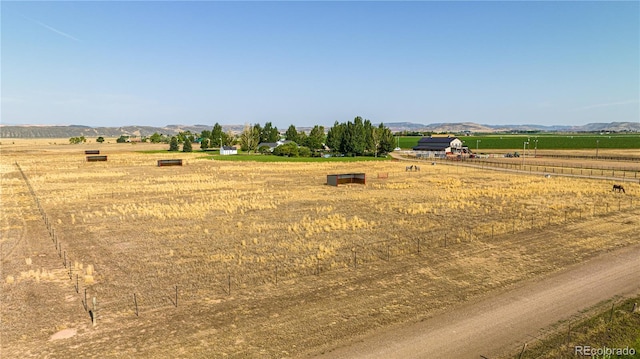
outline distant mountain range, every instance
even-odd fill
[[[193,133],[199,133],[205,130],[211,130],[213,125],[170,125],[163,127],[141,126],[105,127],[92,127],[79,125],[59,126],[35,125],[0,125],[0,138],[66,138],[83,136],[88,137],[96,137],[100,136],[107,137],[134,136],[149,136],[155,133],[166,135],[174,135],[184,131],[190,131]],[[222,125],[224,131],[241,132],[244,125]]]
[[[170,125],[163,127],[141,126],[106,127],[92,127],[79,125],[59,126],[37,125],[0,125],[0,138],[66,138],[83,136],[88,137],[118,137],[122,135],[129,136],[149,136],[156,132],[165,135],[174,135],[182,131],[189,131],[196,133],[212,129],[213,125]],[[394,132],[408,131],[413,132],[452,133],[502,133],[536,131],[545,132],[640,132],[640,122],[625,122],[595,123],[579,126],[508,125],[486,125],[469,122],[459,123],[444,123],[422,124],[407,122],[384,123]],[[238,133],[242,131],[244,125],[222,125],[224,131]],[[311,127],[298,127],[298,131],[309,131]]]
[[[498,133],[521,132],[533,131],[548,132],[640,132],[640,122],[623,122],[601,123],[591,123],[586,125],[576,126],[557,125],[553,126],[548,126],[528,124],[522,125],[486,125],[469,122],[457,123],[444,123],[422,124],[407,122],[384,123],[394,132],[406,131],[445,133],[463,133],[467,132],[476,133]]]

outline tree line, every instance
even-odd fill
[[[337,121],[327,132],[323,126],[317,125],[313,126],[309,133],[297,129],[292,123],[283,134],[270,122],[266,122],[263,126],[258,123],[252,125],[246,124],[241,133],[236,135],[229,131],[225,132],[219,123],[215,123],[211,130],[205,130],[198,134],[187,131],[183,131],[173,136],[156,133],[148,137],[143,138],[141,142],[162,143],[169,144],[169,151],[180,151],[180,144],[183,152],[193,152],[193,143],[200,143],[200,150],[206,150],[239,144],[241,151],[284,156],[319,156],[330,153],[335,155],[354,156],[368,155],[373,156],[385,155],[394,149],[394,137],[390,130],[382,123],[377,126],[372,125],[371,121],[358,116],[354,120],[341,123]],[[121,136],[118,142],[125,142],[125,136]]]

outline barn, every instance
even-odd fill
[[[459,138],[447,136],[448,137],[438,137],[430,136],[421,138],[418,143],[413,149],[415,151],[423,157],[444,157],[448,155],[457,155],[463,153],[463,143]]]

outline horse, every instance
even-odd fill
[[[624,187],[622,185],[614,184],[612,190],[612,191],[616,192],[615,191],[619,192],[626,193]]]
[[[413,171],[414,166],[413,165],[411,166],[406,166],[405,171]]]
[[[414,165],[414,170],[416,171],[420,171],[420,167],[416,165],[415,167]]]

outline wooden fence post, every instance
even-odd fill
[[[610,314],[609,323],[611,323],[613,319],[614,312],[614,308],[615,304],[612,304],[611,312]]]
[[[354,266],[354,268],[358,269],[357,268],[357,252],[354,248],[353,252]]]
[[[527,343],[525,343],[521,352],[519,356],[519,359],[521,359],[522,358],[527,347]]]

